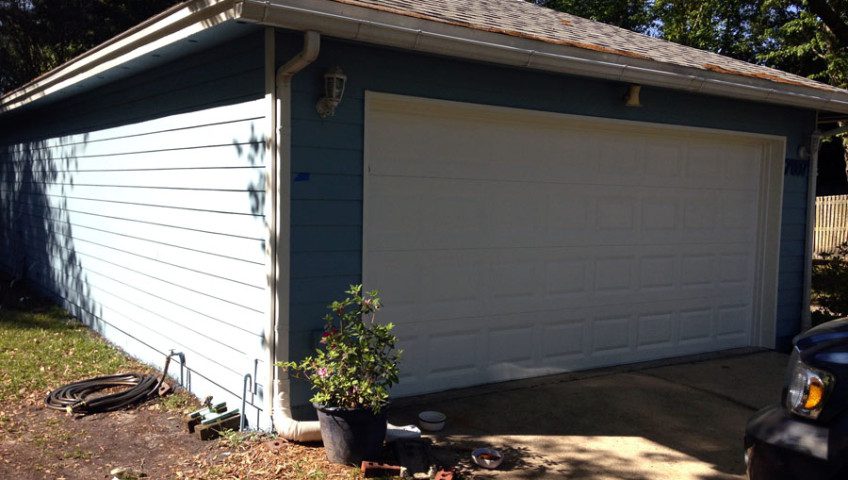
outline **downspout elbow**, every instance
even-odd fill
[[[320,51],[320,34],[315,31],[308,31],[304,33],[304,44],[302,50],[294,57],[279,68],[276,73],[276,77],[277,87],[279,88],[281,83],[288,81],[297,73],[311,63],[317,58]]]
[[[290,441],[303,442],[316,442],[322,440],[320,429],[320,425],[318,421],[299,421],[292,418],[290,406],[290,382],[282,382],[277,383],[279,390],[275,396],[274,415],[274,421],[275,429],[278,435]]]

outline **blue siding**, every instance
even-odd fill
[[[627,84],[500,67],[324,39],[319,59],[295,77],[293,89],[293,127],[292,174],[311,174],[292,185],[292,219],[291,350],[293,357],[301,357],[312,349],[328,302],[339,295],[349,283],[361,281],[362,180],[364,96],[366,90],[432,98],[583,115],[771,134],[786,137],[789,157],[807,140],[814,126],[814,112],[647,87],[642,88],[642,109],[625,108],[622,101]],[[785,348],[787,340],[797,331],[800,323],[804,237],[806,176],[787,176],[785,180],[779,286],[777,346]],[[322,75],[333,66],[340,66],[349,78],[345,96],[334,117],[321,120],[315,112],[315,103],[321,95]],[[288,47],[279,49],[278,66],[300,48],[300,36],[279,32],[277,43]],[[299,384],[293,391],[295,403],[304,403],[309,392]]]
[[[268,297],[266,270],[267,224],[264,217],[266,116],[264,98],[263,35],[255,33],[67,99],[2,117],[0,128],[0,250],[13,253],[0,257],[0,267],[27,278],[129,353],[160,368],[169,349],[185,352],[190,388],[199,396],[210,395],[237,405],[242,389],[242,376],[248,372],[265,386],[264,354]],[[260,421],[263,402],[260,394],[248,414],[251,424]]]

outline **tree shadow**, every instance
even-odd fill
[[[434,451],[441,451],[444,464],[454,466],[471,478],[621,478],[647,480],[674,472],[675,478],[707,480],[744,478],[741,443],[745,423],[754,410],[698,390],[652,375],[650,371],[596,373],[583,378],[565,380],[554,377],[530,385],[507,382],[501,388],[489,388],[482,392],[467,389],[456,391],[453,395],[441,394],[404,399],[389,413],[390,422],[397,425],[417,423],[417,412],[432,409],[446,413],[448,420],[444,431],[425,434],[434,441]],[[483,470],[470,462],[470,451],[483,446],[498,449],[504,456],[505,462],[495,471]]]
[[[31,288],[61,304],[72,314],[97,331],[101,331],[100,308],[92,298],[89,284],[75,249],[73,226],[69,219],[66,191],[74,185],[73,171],[76,167],[76,158],[84,148],[88,138],[85,134],[81,143],[73,143],[69,137],[60,137],[62,144],[69,143],[66,147],[58,148],[47,140],[34,140],[3,146],[0,152],[0,248],[4,253],[1,266],[11,278],[11,282],[25,282]]]

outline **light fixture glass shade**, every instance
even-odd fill
[[[336,108],[342,100],[345,88],[347,77],[343,72],[340,67],[336,67],[328,71],[324,76],[324,90],[325,96],[321,98],[316,106],[317,110],[322,119],[333,115]]]
[[[346,76],[339,67],[336,67],[324,75],[325,83],[325,96],[336,102],[340,102],[343,96],[347,77]]]

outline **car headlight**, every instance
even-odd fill
[[[802,362],[798,350],[794,349],[788,369],[787,387],[785,401],[786,408],[791,412],[800,416],[812,419],[817,419],[825,404],[827,395],[831,390],[834,379],[832,375],[827,372],[810,367]]]

